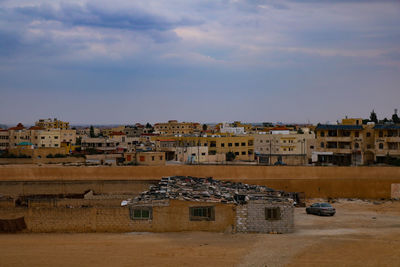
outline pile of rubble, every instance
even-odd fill
[[[227,181],[221,181],[210,178],[201,178],[182,176],[163,177],[157,185],[151,186],[149,190],[142,193],[130,203],[134,204],[139,202],[143,203],[169,199],[192,201],[213,202],[243,204],[249,200],[268,199],[275,201],[285,201],[284,196],[282,191],[277,191],[264,186],[244,184]]]

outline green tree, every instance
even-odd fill
[[[95,137],[94,128],[91,124],[90,129],[90,136],[91,138]]]
[[[373,109],[370,115],[370,121],[376,123],[377,124],[378,123],[378,119],[376,114],[374,110]]]
[[[202,125],[203,132],[206,132],[208,128],[207,124],[203,124],[203,127]]]

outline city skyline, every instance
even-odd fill
[[[16,1],[1,0],[0,5],[0,124],[32,123],[39,118],[55,117],[76,124],[128,124],[133,122],[152,123],[171,120],[206,122],[240,121],[247,122],[279,121],[291,123],[335,122],[346,116],[368,118],[373,108],[380,118],[390,118],[395,108],[399,108],[400,60],[400,3],[396,1],[222,1],[149,1],[137,3],[123,0],[110,3],[106,1]]]

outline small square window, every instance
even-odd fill
[[[268,220],[279,220],[281,219],[281,215],[280,208],[278,207],[268,207],[266,208],[265,209],[265,219]]]
[[[129,212],[130,214],[130,218],[133,220],[151,220],[152,218],[152,208],[150,207],[130,207]]]
[[[215,211],[213,206],[208,206],[206,207],[190,207],[189,210],[189,215],[190,221],[214,221],[215,219]]]

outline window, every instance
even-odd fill
[[[156,160],[155,159],[154,155],[153,157],[152,155],[152,161]]]
[[[379,131],[379,137],[383,137],[383,131]]]
[[[232,143],[228,143],[228,146],[231,147],[232,147]]]
[[[239,154],[239,152],[235,152],[235,155],[238,156]]]
[[[323,137],[325,136],[325,132],[323,131],[321,131],[320,136]]]
[[[281,215],[280,208],[278,207],[268,207],[266,208],[265,209],[265,219],[268,220],[279,220],[281,219]]]
[[[235,143],[235,146],[238,147],[239,147],[239,143]]]
[[[358,149],[359,147],[359,143],[355,143],[355,148]]]
[[[359,137],[359,132],[357,130],[355,133],[355,137]]]
[[[159,156],[159,159],[162,160],[163,160],[163,156]]]
[[[190,207],[189,210],[189,215],[190,221],[214,221],[215,219],[215,213],[214,208],[213,206],[210,206],[206,207]]]
[[[207,154],[203,152],[203,153],[200,154],[203,156],[205,156]]]
[[[370,131],[369,133],[368,131],[366,134],[367,137],[370,137],[371,135]]]
[[[152,208],[150,207],[130,207],[129,211],[130,213],[130,218],[133,220],[151,220],[152,218]]]
[[[140,161],[143,162],[145,161],[145,157],[144,156],[140,156]]]
[[[320,146],[322,147],[320,148],[324,148],[324,142],[321,142]]]
[[[225,147],[225,143],[221,143],[221,147]]]
[[[383,149],[384,147],[383,143],[379,143],[379,149]]]
[[[42,135],[41,139],[45,139],[44,135],[43,137]]]

